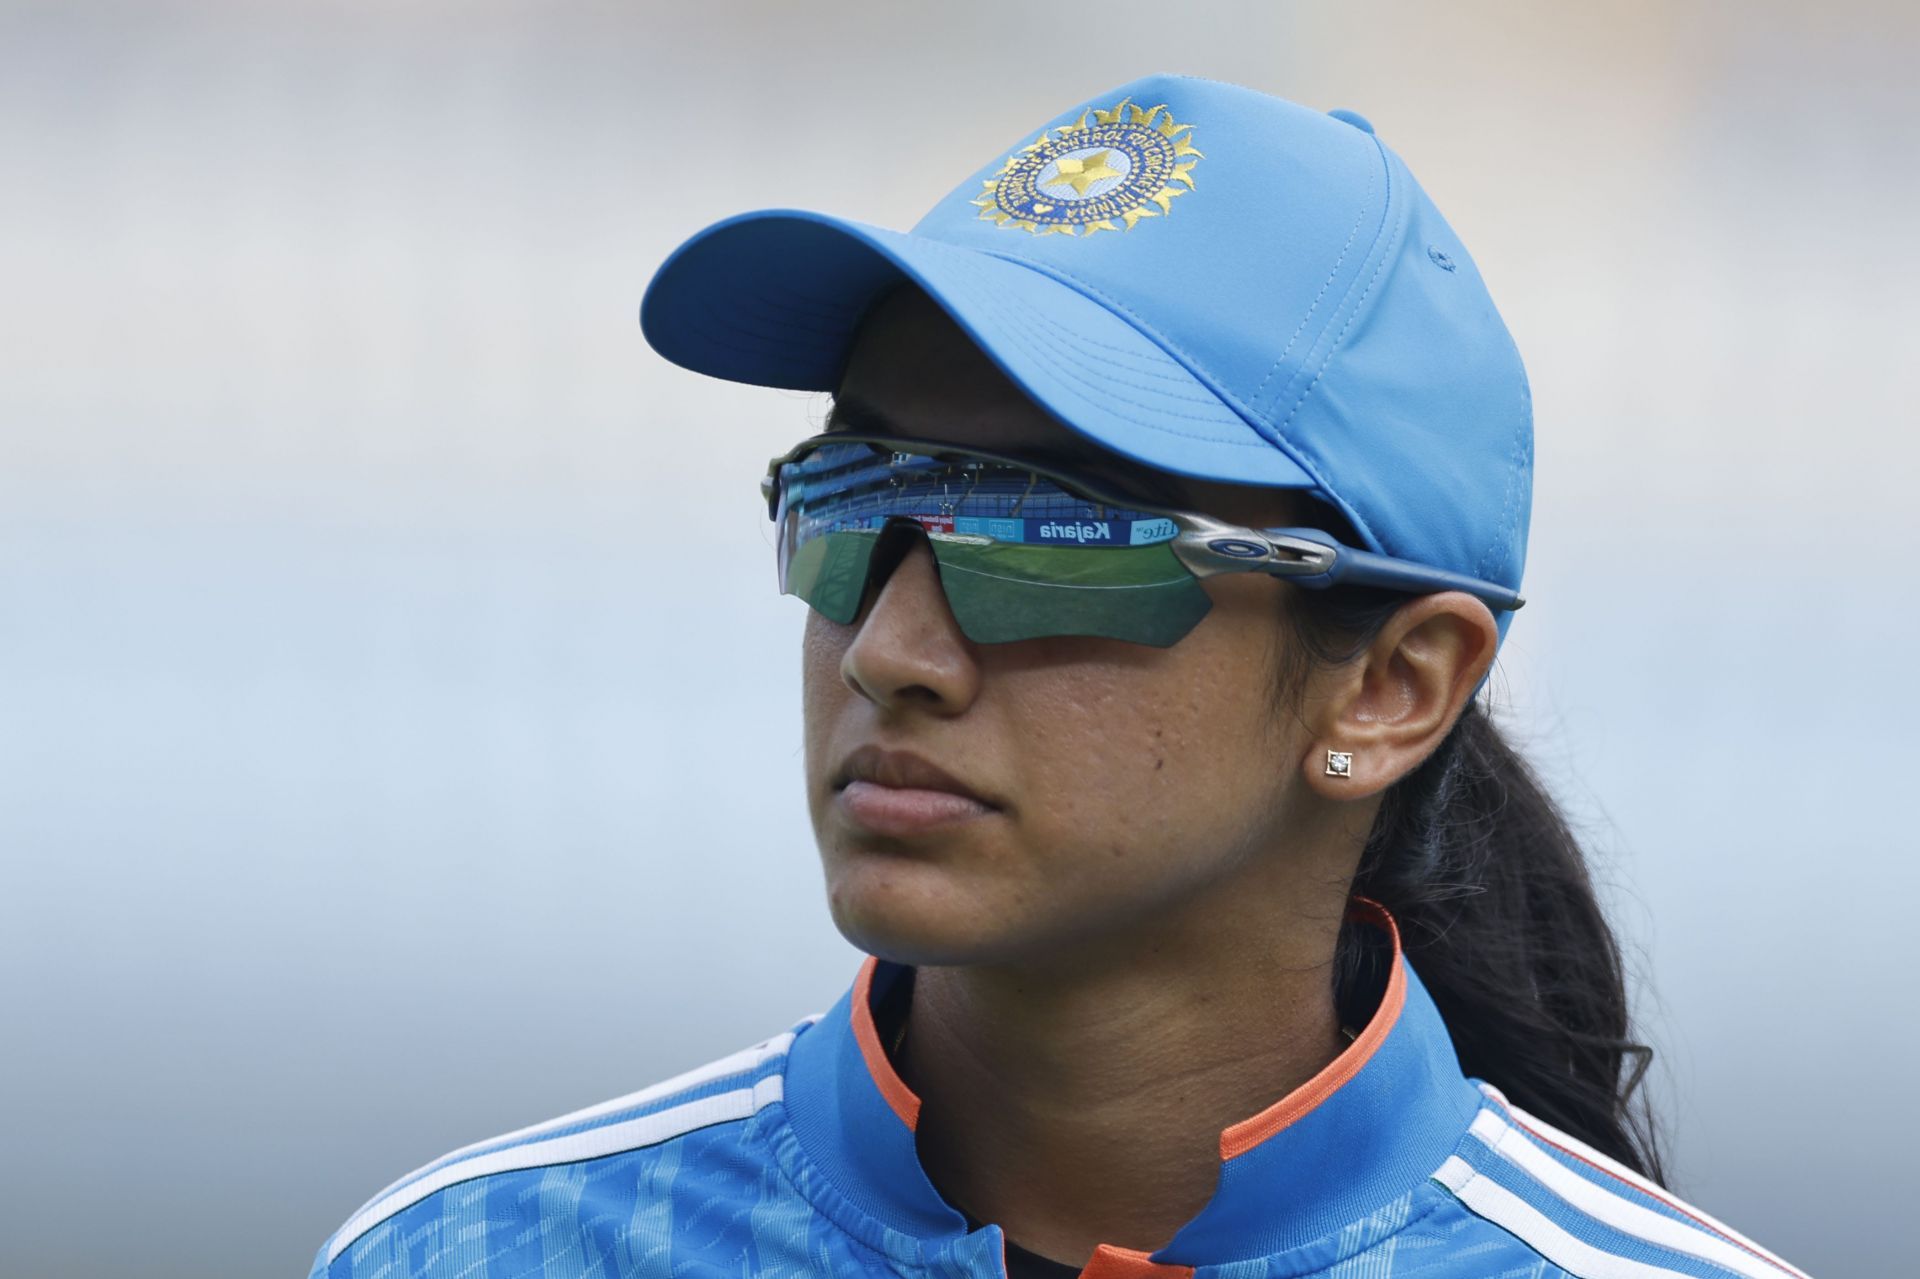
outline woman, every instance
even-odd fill
[[[870,958],[835,1009],[732,1057],[603,1106],[456,1152],[383,1191],[321,1250],[315,1274],[1514,1275],[1776,1277],[1800,1272],[1658,1188],[1658,1160],[1633,1094],[1648,1052],[1630,1039],[1618,951],[1565,822],[1474,701],[1517,609],[1530,497],[1531,416],[1521,364],[1469,257],[1400,161],[1350,112],[1329,117],[1228,85],[1154,76],[1073,109],[965,183],[906,236],[805,214],[753,214],[703,231],[661,268],[642,308],[646,336],[668,358],[719,377],[836,392],[827,431],[777,459],[765,480],[783,588],[809,603],[804,669],[808,793],[835,922]]]

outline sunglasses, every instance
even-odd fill
[[[1456,590],[1473,595],[1495,611],[1520,609],[1523,599],[1500,585],[1344,545],[1327,533],[1309,528],[1256,529],[1229,524],[1202,514],[1153,507],[1105,494],[1095,485],[1017,458],[923,441],[836,432],[808,439],[772,462],[761,486],[776,527],[779,586],[837,624],[855,620],[868,593],[877,552],[889,567],[915,529],[928,541],[948,605],[966,638],[979,644],[1057,636],[1101,637],[1168,648],[1194,629],[1212,605],[1202,580],[1225,573],[1262,572],[1310,589],[1361,585],[1414,594]]]

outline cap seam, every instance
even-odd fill
[[[1160,333],[1124,303],[1076,276],[1049,264],[1043,264],[991,249],[970,250],[1024,267],[1074,288],[1124,318],[1146,338],[1180,363],[1191,376],[1241,417],[1245,423],[1315,481],[1316,489],[1331,496],[1324,474],[1292,445],[1265,426],[1242,398],[1218,384],[1183,346]]]
[[[802,291],[775,280],[766,280],[759,293],[729,294],[737,306],[750,304],[758,309],[758,313],[785,323],[829,321],[845,332],[851,332],[871,305],[871,300],[864,300],[858,305],[838,301],[832,296]]]
[[[1161,391],[1146,383],[1134,382],[1122,384],[1161,395],[1174,402],[1198,406],[1219,406],[1219,400],[1207,397],[1204,387],[1195,386],[1191,378],[1181,378],[1090,351],[1088,356],[1117,371],[1115,376],[1138,377],[1169,383],[1171,388],[1197,390],[1199,395],[1179,395],[1172,389]],[[1078,349],[1061,342],[1056,335],[1072,330],[1035,311],[1019,311],[1008,315],[1009,321],[1020,325],[1036,342],[1045,344],[1049,351],[1058,352]],[[1089,342],[1102,350],[1124,355],[1124,349],[1104,343]]]
[[[1394,255],[1388,252],[1381,252],[1373,272],[1362,289],[1345,321],[1320,360],[1313,377],[1302,390],[1284,417],[1274,423],[1273,430],[1283,436],[1297,414],[1322,379],[1358,318],[1365,313],[1366,302]],[[1382,215],[1383,228],[1391,225],[1394,206],[1393,176],[1390,160],[1385,148],[1376,138],[1374,143],[1386,174],[1386,189]],[[1328,492],[1365,537],[1375,546],[1384,548],[1385,544],[1360,512],[1329,488]],[[1376,236],[1373,243],[1376,248],[1393,239],[1396,228]]]
[[[1526,444],[1531,415],[1530,398],[1524,372],[1517,387],[1521,410],[1514,431],[1508,457],[1508,475],[1503,498],[1503,507],[1500,525],[1477,561],[1474,575],[1487,578],[1496,551],[1502,553],[1498,564],[1504,568],[1510,555],[1514,534],[1518,526],[1518,492],[1521,469],[1526,460]],[[1520,576],[1517,570],[1514,578],[1517,585]]]
[[[1502,545],[1510,542],[1516,504],[1515,497],[1520,466],[1523,459],[1523,426],[1517,426],[1513,434],[1511,446],[1508,453],[1508,476],[1503,495],[1502,517],[1497,529],[1476,563],[1475,576],[1485,578],[1495,563],[1494,556],[1499,553],[1498,565],[1504,568],[1507,558]]]
[[[1266,387],[1283,364],[1337,276],[1348,255],[1364,219],[1374,186],[1375,176],[1370,166],[1367,187],[1363,195],[1355,221],[1328,275],[1292,334],[1249,399],[1255,405],[1262,403]]]
[[[1113,396],[1105,405],[1106,411],[1142,427],[1184,439],[1196,440],[1209,444],[1263,449],[1271,447],[1263,440],[1223,440],[1216,436],[1181,430],[1167,424],[1169,419],[1202,422],[1214,420],[1201,414],[1184,412],[1171,408],[1156,408]],[[1111,390],[1111,383],[1092,383],[1085,370],[1050,346],[1031,346],[1026,349],[1031,357],[1045,361],[1057,375],[1079,384],[1086,395]],[[1122,411],[1121,405],[1143,412],[1148,416]],[[1047,340],[1043,335],[1034,335],[1035,342],[1044,344]],[[1002,319],[1011,330],[1017,321]],[[1206,401],[1190,401],[1199,405]]]
[[[1177,385],[1193,385],[1193,380],[1190,375],[1183,377],[1176,374],[1141,368],[1142,374]],[[1126,348],[1076,333],[1076,337],[1083,345],[1114,352],[1122,357],[1128,354]],[[1042,321],[1056,331],[1076,332],[1058,321],[1037,311],[1032,313],[1033,317]],[[1197,389],[1205,392],[1206,388],[1202,386]],[[1202,402],[1196,398],[1194,402]]]
[[[796,377],[806,368],[806,360],[788,355],[789,347],[774,334],[756,333],[742,328],[717,315],[707,317],[723,331],[728,342],[736,342],[759,348],[764,359],[777,360],[791,369]],[[686,330],[717,344],[716,330],[708,324],[689,322]],[[786,389],[829,390],[828,386],[805,385],[795,382]],[[706,376],[723,377],[716,373]]]

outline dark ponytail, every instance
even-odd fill
[[[1446,1021],[1465,1072],[1497,1086],[1513,1103],[1656,1181],[1663,1179],[1656,1126],[1639,1087],[1653,1051],[1631,1038],[1622,952],[1598,902],[1583,850],[1551,796],[1478,704],[1470,704],[1434,755],[1385,794],[1360,863],[1352,892],[1386,905],[1398,921],[1405,951]],[[1353,658],[1406,597],[1370,591],[1289,592],[1287,614],[1295,640],[1284,684],[1297,691],[1308,659],[1335,663]],[[1336,992],[1345,1008],[1378,977],[1363,928],[1347,925],[1336,956]]]

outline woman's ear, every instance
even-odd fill
[[[1415,598],[1398,609],[1357,659],[1317,674],[1309,691],[1305,715],[1313,735],[1301,764],[1306,782],[1317,793],[1332,799],[1358,799],[1378,794],[1418,767],[1443,741],[1490,668],[1498,643],[1497,625],[1485,604],[1463,592],[1444,592]]]

